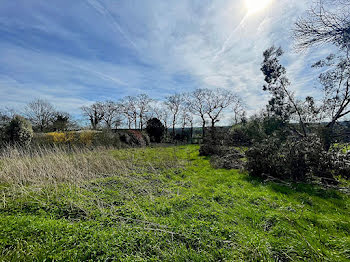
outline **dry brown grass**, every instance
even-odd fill
[[[7,147],[0,155],[0,182],[8,184],[27,185],[52,184],[64,182],[71,182],[75,184],[85,180],[88,180],[100,177],[110,176],[120,174],[125,172],[131,168],[127,161],[117,159],[107,149],[93,150],[81,149],[67,150],[59,147],[53,148],[38,148],[34,151],[16,147]]]
[[[13,146],[8,146],[0,152],[0,183],[23,186],[34,185],[38,186],[61,183],[80,184],[89,180],[104,177],[124,175],[135,173],[156,173],[173,168],[181,168],[183,165],[182,160],[178,159],[175,153],[170,157],[169,154],[150,156],[146,152],[142,152],[143,149],[129,149],[113,151],[109,148],[96,148],[92,150],[85,148],[45,147],[29,148],[29,149]]]
[[[21,210],[27,206],[35,205],[47,210],[59,210],[63,208],[64,217],[72,220],[87,219],[94,219],[95,212],[121,223],[128,221],[133,223],[155,227],[153,230],[157,230],[167,228],[150,222],[142,209],[137,203],[135,199],[141,197],[151,201],[160,196],[166,196],[170,198],[179,193],[173,190],[163,181],[165,172],[169,175],[184,167],[184,162],[176,156],[176,151],[166,154],[159,151],[167,149],[161,148],[152,150],[139,148],[135,149],[112,150],[108,148],[101,148],[90,150],[85,148],[75,149],[68,149],[63,147],[27,149],[16,147],[8,147],[0,153],[0,209]],[[126,205],[130,209],[142,215],[137,219],[126,215],[119,214],[121,204]],[[112,190],[116,194],[113,200],[105,199],[107,190]]]

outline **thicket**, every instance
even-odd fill
[[[14,118],[5,125],[2,129],[0,135],[2,144],[17,144],[23,146],[29,145],[32,139],[33,135],[33,130],[31,125],[29,121],[28,121],[24,118],[20,116],[14,116]]]
[[[281,48],[271,47],[264,52],[264,58],[261,69],[265,77],[265,84],[262,89],[269,93],[270,97],[264,114],[261,120],[254,119],[248,124],[254,127],[246,131],[252,139],[252,146],[246,153],[247,161],[246,168],[252,176],[269,177],[286,180],[300,181],[319,180],[323,183],[337,183],[337,176],[349,177],[350,165],[347,154],[333,146],[335,141],[335,126],[339,119],[349,113],[345,109],[349,103],[349,85],[343,86],[343,76],[348,78],[347,73],[350,68],[348,63],[336,63],[333,56],[319,62],[314,66],[319,67],[329,66],[333,67],[329,72],[320,74],[320,81],[325,91],[325,97],[323,101],[316,101],[311,97],[306,97],[304,101],[295,98],[293,92],[289,89],[290,83],[287,76],[285,67],[279,62],[283,52]],[[332,120],[325,124],[321,120],[328,121],[327,117]],[[343,90],[345,95],[340,97]]]
[[[61,132],[39,133],[35,134],[32,143],[35,146],[63,146],[86,147],[97,147],[95,146],[114,147],[119,148],[131,146],[146,146],[150,144],[150,140],[146,132],[144,132],[133,130],[123,130],[113,131],[109,130],[97,131],[86,130],[84,131],[79,131]]]
[[[234,127],[230,132],[216,132],[214,137],[208,135],[199,149],[200,155],[205,156],[210,156],[211,164],[216,168],[239,169],[245,168],[252,176],[270,179],[284,180],[298,182],[307,182],[316,181],[326,184],[338,184],[339,177],[350,178],[350,153],[340,147],[333,146],[330,150],[324,150],[324,143],[317,130],[305,137],[300,137],[291,131],[290,124],[283,124],[275,119],[269,119],[265,116],[258,117],[256,116],[246,123],[246,124]],[[242,145],[247,145],[247,151],[239,151],[237,145],[242,149]]]
[[[151,141],[154,142],[160,143],[165,133],[165,128],[161,121],[160,120],[156,118],[153,118],[147,121],[147,123],[146,130],[149,136]]]
[[[212,166],[216,168],[235,169],[243,169],[244,165],[243,159],[244,157],[244,153],[236,148],[236,144],[232,137],[232,133],[225,128],[217,128],[209,130],[204,138],[201,146],[199,150],[199,156],[210,156],[210,161]]]
[[[247,162],[246,167],[251,175],[265,178],[270,177],[277,178],[283,180],[304,181],[319,180],[324,183],[337,183],[336,176],[340,175],[339,170],[340,159],[344,156],[335,150],[325,151],[321,140],[316,136],[312,136],[305,138],[289,138],[282,142],[279,138],[271,137],[260,142],[251,147],[246,153]]]

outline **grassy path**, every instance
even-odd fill
[[[0,203],[0,261],[95,261],[312,261],[350,261],[350,199],[347,195],[331,190],[325,190],[308,185],[298,185],[293,188],[272,183],[263,183],[235,170],[216,170],[210,167],[208,159],[198,156],[198,146],[182,146],[177,147],[118,150],[109,152],[117,159],[128,163],[128,171],[117,175],[109,174],[104,177],[76,184],[68,183],[60,183],[43,186],[30,185],[23,187],[5,184],[0,185],[0,196],[4,198]]]

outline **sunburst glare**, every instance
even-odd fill
[[[245,4],[247,9],[250,14],[258,12],[264,9],[270,5],[273,0],[245,0]]]

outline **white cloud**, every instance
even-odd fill
[[[13,91],[9,98],[0,97],[0,103],[26,103],[29,97],[44,96],[68,110],[76,111],[82,103],[107,98],[113,98],[145,92],[156,98],[175,92],[188,91],[200,87],[222,87],[235,91],[244,99],[250,115],[264,106],[268,98],[267,94],[262,91],[263,77],[260,71],[263,50],[274,44],[282,46],[286,52],[283,61],[286,65],[295,93],[300,96],[318,94],[313,87],[315,83],[315,75],[309,68],[313,61],[329,51],[325,49],[312,53],[296,54],[292,49],[291,30],[294,22],[306,9],[309,4],[308,0],[274,0],[270,6],[263,11],[248,15],[243,0],[197,1],[180,0],[172,2],[157,0],[144,1],[132,0],[119,1],[109,0],[87,0],[89,1],[60,2],[58,7],[43,1],[35,2],[31,5],[24,5],[21,16],[13,15],[0,20],[0,24],[6,25],[7,30],[18,28],[30,30],[34,29],[56,37],[57,39],[42,39],[42,46],[32,47],[28,43],[34,39],[19,39],[13,43],[0,41],[0,48],[4,70],[0,70],[0,94],[5,94],[11,87]],[[54,44],[55,50],[50,50],[52,41],[63,41],[66,46],[62,50]],[[11,13],[7,9],[3,8],[3,13]],[[67,10],[63,15],[61,9]],[[11,11],[19,12],[16,8]]]

